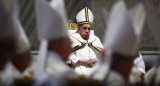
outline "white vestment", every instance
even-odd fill
[[[160,82],[160,74],[159,76],[160,72],[160,66],[158,62],[155,66],[154,66],[149,70],[148,71],[145,75],[144,80],[145,86],[159,86]]]
[[[159,67],[155,67],[158,65],[154,66],[149,70],[147,71],[144,77],[144,82],[145,86],[150,86],[151,83],[153,85],[157,76],[156,77],[157,68]]]
[[[108,76],[105,80],[105,84],[108,86],[125,86],[126,81],[124,79],[122,75],[115,71],[111,70],[110,71],[108,74]]]
[[[72,52],[69,57],[69,59],[67,63],[72,65],[72,70],[76,72],[76,73],[82,75],[80,74],[89,75],[91,72],[92,70],[93,69],[85,66],[79,65],[77,63],[79,59],[98,59],[100,53],[99,52],[102,48],[103,50],[103,46],[98,37],[92,34],[91,33],[88,40],[84,40],[80,35],[79,33],[74,33],[74,34],[70,36],[70,38],[72,42]]]
[[[129,78],[129,83],[132,84],[143,83],[143,79],[145,74],[145,66],[141,53],[139,53],[139,57],[135,58],[134,60],[134,64],[131,70],[131,72]]]
[[[139,57],[135,58],[134,60],[134,64],[137,66],[138,70],[145,74],[145,66],[141,53],[139,53]]]
[[[26,74],[30,72],[31,72],[32,67],[32,63],[28,68],[26,68],[24,72],[20,72],[11,62],[9,62],[5,65],[7,66],[5,67],[4,71],[1,72],[0,75],[2,82],[1,81],[2,85],[8,85],[6,86],[11,85],[12,85],[15,79],[25,78]]]
[[[64,85],[64,86],[68,83],[67,82],[66,83],[67,79],[72,78],[76,77],[75,76],[74,72],[70,71],[66,64],[65,63],[58,54],[52,51],[49,51],[47,55],[48,55],[47,60],[46,64],[45,62],[46,66],[45,64],[46,68],[45,71],[47,74],[49,78],[52,82],[52,85],[55,86],[60,86]]]

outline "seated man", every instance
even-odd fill
[[[93,21],[93,15],[91,11],[86,7],[80,11],[77,15],[76,17],[78,24],[78,28],[77,32],[71,35],[70,38],[72,42],[72,52],[67,63],[71,65],[72,70],[76,72],[76,73],[81,75],[82,74],[86,75],[90,74],[90,73],[92,70],[92,68],[98,59],[99,55],[99,51],[103,48],[103,46],[98,37],[92,34],[90,34],[91,26],[91,25]]]

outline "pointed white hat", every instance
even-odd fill
[[[15,29],[14,22],[15,24],[14,19],[16,16],[17,18],[18,11],[17,0],[1,0],[0,3],[1,4],[0,9],[1,12],[0,17],[0,21],[4,21],[2,22],[0,22],[1,23],[0,26],[0,38],[6,39],[5,38],[15,37]]]
[[[16,29],[16,54],[24,53],[26,51],[30,48],[30,45],[27,37],[20,22],[18,19],[15,19],[15,23],[17,28]]]
[[[37,65],[38,67],[35,71],[35,76],[38,80],[40,76],[41,77],[45,78],[42,76],[45,76],[43,72],[44,72],[45,60],[47,54],[48,44],[48,40],[51,39],[55,39],[63,37],[67,37],[68,36],[67,29],[68,29],[66,16],[64,7],[64,3],[63,0],[53,0],[49,1],[45,0],[37,0],[36,2],[36,6],[37,22],[37,26],[39,39],[41,40],[40,52],[39,57],[40,57],[37,61],[36,67]]]
[[[76,18],[77,22],[79,25],[82,24],[92,24],[94,19],[94,17],[92,13],[88,7],[83,8],[80,12],[77,13]]]
[[[143,5],[141,4],[143,3],[140,3],[138,4],[129,10],[129,14],[134,28],[136,35],[138,39],[139,40],[141,32],[142,32],[145,20],[146,16],[145,18],[146,14],[145,16],[145,10]]]
[[[17,54],[22,53],[28,49],[30,48],[30,46],[27,38],[24,32],[19,20],[18,19],[19,9],[19,5],[17,0],[2,0],[3,5],[7,16],[7,20],[5,30],[1,31],[4,33],[3,36],[8,35],[8,37],[15,37],[15,39],[16,41],[15,40],[16,52]]]
[[[64,37],[68,36],[67,29],[68,29],[67,24],[65,11],[64,7],[64,3],[63,0],[53,0],[49,1],[45,0],[37,0],[36,5],[37,22],[38,34],[40,39],[53,39],[57,38]]]
[[[136,35],[133,27],[130,18],[127,8],[125,7],[125,3],[123,1],[119,1],[112,9],[108,23],[104,41],[104,46],[112,50],[113,51],[114,51],[121,54],[131,56],[129,55],[134,55],[136,53],[137,41]]]

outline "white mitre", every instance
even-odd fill
[[[15,21],[17,23],[15,23],[17,27],[16,30],[16,34],[17,32],[16,37],[17,35],[16,40],[16,54],[18,54],[23,53],[29,49],[30,49],[30,45],[27,37],[20,22],[17,18]]]
[[[30,47],[30,45],[25,33],[23,30],[23,28],[18,18],[19,14],[19,5],[17,0],[2,0],[5,10],[8,14],[8,20],[9,18],[8,23],[10,25],[7,25],[6,31],[9,31],[11,33],[15,33],[14,38],[15,36],[16,42],[15,40],[16,50],[16,54],[22,53],[29,49]],[[4,33],[8,35],[10,34],[6,32],[2,32]],[[15,31],[15,32],[13,31],[14,29]]]
[[[105,37],[105,41],[104,46],[112,50],[113,51],[114,51],[121,54],[130,56],[135,55],[137,47],[137,40],[136,35],[134,30],[133,25],[130,18],[127,8],[125,7],[125,3],[123,1],[119,1],[116,5],[116,6],[112,8],[112,9],[108,23]],[[120,9],[122,10],[119,10]]]
[[[88,7],[83,8],[80,12],[77,13],[76,18],[78,25],[83,24],[92,24],[93,23],[94,17],[92,13]]]
[[[37,27],[39,39],[41,40],[40,52],[39,57],[37,62],[37,66],[38,66],[35,71],[35,77],[38,79],[42,79],[43,81],[45,76],[46,78],[46,74],[44,73],[45,61],[47,53],[48,47],[48,40],[51,39],[55,39],[63,37],[68,37],[67,29],[68,29],[66,16],[64,7],[64,3],[63,0],[37,0],[36,3],[36,11],[37,19],[36,17],[37,23]]]
[[[134,6],[134,7],[129,10],[129,14],[134,28],[136,35],[138,39],[138,42],[140,40],[140,36],[143,29],[144,24],[146,16],[144,7],[142,3],[140,3]]]
[[[67,29],[68,29],[67,24],[64,6],[64,4],[63,0],[53,0],[49,1],[45,0],[37,0],[36,7],[37,18],[37,22],[38,34],[40,39],[53,39],[57,38],[64,37],[68,36]]]
[[[14,25],[15,21],[14,23],[14,18],[17,17],[18,12],[19,10],[17,4],[18,3],[17,0],[1,0],[0,3],[0,13],[1,11],[0,17],[0,21],[3,21],[1,22],[0,23],[0,31],[1,29],[0,34],[0,38],[2,39],[11,38],[15,37],[15,29],[16,29]]]

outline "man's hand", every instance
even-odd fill
[[[98,60],[99,59],[90,59],[93,64],[95,64]]]
[[[97,60],[98,59],[80,59],[79,61],[78,59],[78,64],[81,65],[88,67],[93,67]]]

